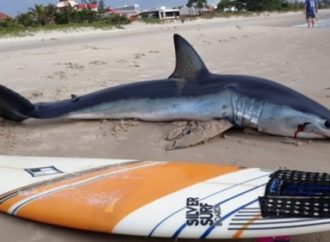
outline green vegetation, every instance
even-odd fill
[[[320,0],[319,5],[320,8],[330,8],[330,0]]]
[[[102,13],[93,11],[86,9],[79,11],[69,8],[61,11],[51,4],[45,6],[37,4],[32,8],[30,8],[28,12],[19,14],[15,18],[11,18],[4,21],[0,22],[0,36],[25,36],[41,30],[66,30],[77,29],[81,27],[91,27],[105,29],[116,27],[117,28],[130,23],[129,19],[123,16],[113,15],[105,15],[103,7]]]
[[[200,9],[207,6],[208,4],[207,5],[207,0],[188,0],[187,4],[185,5],[188,7],[195,7],[199,9]]]
[[[199,10],[199,14],[201,14],[201,9],[204,8],[208,6],[207,0],[188,0],[187,4],[185,5],[190,8],[193,7],[197,8]]]
[[[221,0],[217,7],[217,10],[221,12],[250,12],[273,11],[284,11],[297,10],[302,9],[302,2],[297,0],[293,1],[285,0]]]

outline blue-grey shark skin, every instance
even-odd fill
[[[306,138],[330,138],[330,111],[325,107],[311,99],[287,87],[272,81],[252,76],[234,75],[220,75],[210,73],[200,57],[190,44],[179,35],[174,35],[174,39],[176,54],[176,69],[168,79],[149,81],[144,81],[113,87],[78,97],[74,95],[71,99],[55,102],[34,104],[35,108],[31,111],[29,103],[27,112],[24,112],[16,120],[20,121],[27,117],[43,119],[63,117],[68,118],[91,119],[138,119],[148,121],[195,120],[228,119],[234,126],[255,128],[262,132],[277,135]],[[10,119],[16,119],[11,114]],[[0,98],[0,112],[2,103]]]

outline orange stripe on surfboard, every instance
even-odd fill
[[[123,169],[128,169],[143,166],[144,164],[148,164],[151,162],[141,161],[135,161],[133,162],[126,163],[119,165],[114,165],[102,167],[99,169],[95,169],[84,171],[79,172],[71,174],[67,174],[65,178],[53,181],[54,180],[47,180],[39,184],[39,183],[35,184],[31,184],[27,189],[18,189],[17,194],[11,198],[0,204],[0,210],[5,212],[8,211],[11,206],[17,203],[26,198],[52,189],[71,184],[84,180],[108,174],[114,172],[118,172]]]
[[[91,230],[103,232],[111,232],[118,222],[119,222],[130,213],[143,206],[155,200],[179,190],[214,177],[236,171],[240,168],[229,166],[222,166],[211,164],[199,164],[179,162],[172,162],[170,163],[159,163],[153,166],[144,167],[140,169],[133,169],[100,179],[77,187],[73,187],[43,196],[28,203],[19,210],[16,215],[22,217],[48,223],[71,227]]]
[[[245,230],[252,224],[257,220],[261,218],[261,215],[257,215],[247,221],[243,226],[242,224],[242,227],[238,230],[236,232],[232,237],[234,239],[239,239],[242,235]]]

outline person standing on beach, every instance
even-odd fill
[[[304,13],[306,17],[307,25],[308,28],[314,27],[315,21],[315,17],[318,10],[318,7],[317,0],[305,0],[304,9]]]

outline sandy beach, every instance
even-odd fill
[[[166,78],[172,73],[175,63],[173,40],[173,33],[179,33],[197,49],[210,71],[216,73],[253,75],[273,80],[288,86],[314,99],[329,108],[330,104],[330,28],[316,28],[312,29],[293,27],[304,23],[304,15],[300,12],[235,18],[200,20],[167,24],[148,25],[137,23],[124,27],[124,29],[75,31],[71,33],[56,32],[36,34],[28,37],[0,39],[0,83],[22,94],[33,102],[42,102],[69,98],[71,94],[79,95],[104,88],[131,82]],[[0,120],[0,153],[6,155],[57,156],[78,157],[121,158],[157,160],[181,160],[210,162],[222,164],[233,164],[241,166],[271,168],[285,167],[303,170],[330,172],[330,156],[329,141],[321,140],[295,140],[236,129],[226,132],[224,137],[216,137],[205,144],[182,150],[168,151],[164,150],[163,130],[167,123],[148,123],[137,121],[77,121],[57,120],[49,121],[29,120],[21,124]],[[27,221],[0,214],[0,241],[9,242],[54,242],[87,241],[91,242],[114,241],[171,241],[163,239],[152,239],[91,233],[55,227]],[[324,242],[329,241],[330,232],[292,237],[292,242]],[[330,19],[330,10],[321,10],[318,15],[319,19]]]

